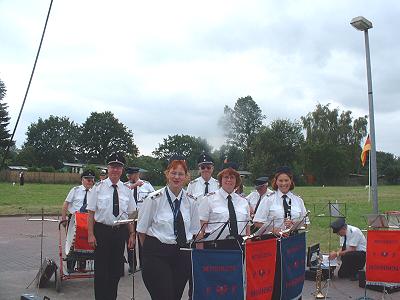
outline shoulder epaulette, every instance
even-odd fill
[[[205,195],[207,197],[215,194],[217,192],[209,192],[209,193]]]
[[[145,180],[140,180],[144,183],[149,183],[149,182]]]
[[[153,199],[157,198],[163,194],[163,189],[160,189],[156,191],[152,193],[151,193],[146,197],[152,199]]]
[[[218,182],[218,180],[212,177],[211,178],[212,180],[216,182]]]
[[[102,180],[98,181],[95,185],[96,186],[98,186],[102,184],[104,182]]]
[[[72,189],[76,190],[80,188],[80,186],[76,186]]]
[[[198,178],[195,179],[191,181],[190,182],[190,183],[194,183],[198,181]]]
[[[198,199],[191,194],[187,193],[185,194],[190,198],[194,200],[196,200]]]
[[[269,197],[275,194],[276,192],[274,190],[273,192],[266,196]]]

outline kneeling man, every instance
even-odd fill
[[[358,280],[358,271],[363,269],[366,261],[366,240],[363,234],[359,228],[346,224],[345,219],[343,218],[338,218],[336,221],[332,222],[331,227],[334,233],[338,234],[340,237],[340,244],[341,248],[336,252],[331,252],[329,258],[332,259],[340,257],[342,263],[338,273],[338,278],[349,278],[352,280]]]

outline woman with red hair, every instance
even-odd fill
[[[189,179],[188,167],[183,157],[174,156],[170,161],[165,173],[167,183],[166,187],[152,193],[144,200],[142,208],[139,212],[137,230],[143,249],[143,263],[142,274],[144,283],[151,296],[152,300],[176,300],[181,299],[184,288],[191,274],[191,267],[190,252],[180,249],[190,247],[189,242],[200,229],[200,223],[197,206],[194,201],[183,188]]]
[[[256,226],[260,227],[265,223],[273,223],[274,232],[278,233],[285,229],[289,228],[295,223],[293,222],[306,216],[306,209],[303,200],[292,192],[294,188],[293,174],[289,167],[279,167],[277,170],[272,181],[272,187],[275,191],[275,192],[264,198],[262,200],[255,215],[253,220]]]
[[[240,186],[241,182],[240,174],[236,170],[237,164],[231,163],[217,175],[220,187],[216,192],[210,193],[200,200],[199,209],[199,214],[202,227],[202,233],[205,237],[215,231],[222,229],[223,222],[228,222],[224,234],[238,239],[241,235],[248,235],[250,232],[250,228],[248,222],[250,219],[250,209],[247,200],[243,197],[234,192]]]

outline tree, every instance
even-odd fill
[[[105,163],[106,159],[111,153],[116,151],[124,153],[126,158],[131,158],[137,156],[139,151],[137,147],[134,143],[132,130],[130,130],[114,116],[113,112],[107,111],[102,113],[92,112],[91,114],[82,125],[81,133],[78,140],[79,148],[79,156],[84,162],[91,163]]]
[[[70,121],[68,117],[51,116],[47,119],[38,118],[37,123],[33,123],[29,126],[26,134],[27,138],[22,150],[22,157],[29,159],[26,154],[32,155],[35,161],[31,161],[32,165],[41,166],[51,166],[57,169],[62,167],[63,161],[76,161],[77,139],[79,131],[79,126],[72,121]]]
[[[297,122],[292,122],[289,120],[279,119],[274,121],[268,126],[263,126],[256,135],[253,144],[253,156],[250,163],[250,170],[255,178],[264,175],[271,175],[278,166],[289,166],[293,168],[297,167],[299,159],[301,158],[301,148],[304,141],[304,137],[302,131],[302,126]],[[294,170],[298,172],[302,170]]]
[[[224,116],[220,119],[219,124],[225,131],[225,135],[227,139],[228,144],[234,146],[243,151],[244,155],[243,167],[246,168],[251,156],[251,145],[254,139],[254,137],[259,130],[265,117],[260,108],[251,96],[250,96],[240,98],[237,100],[233,109],[227,106],[224,107]]]
[[[201,138],[188,135],[175,135],[171,136],[169,135],[168,137],[163,139],[163,143],[159,144],[159,145],[152,153],[165,164],[173,154],[183,155],[186,159],[190,169],[197,169],[197,160],[199,155],[204,151],[207,153],[211,153],[212,147],[208,144],[206,140]]]
[[[238,164],[239,165],[239,169],[243,169],[244,154],[243,150],[240,149],[235,146],[231,145],[223,145],[217,150],[215,150],[212,154],[212,156],[215,162],[215,167],[217,171],[222,170],[224,165],[224,161],[226,160],[230,162],[234,162]]]
[[[146,171],[143,175],[144,178],[150,182],[153,186],[156,185],[164,185],[165,183],[165,177],[163,173],[163,166],[162,161],[154,157],[141,155],[141,156],[136,157],[128,161],[128,165],[131,166],[135,166],[140,168],[146,170]]]
[[[7,111],[8,107],[6,103],[2,103],[6,95],[6,87],[3,81],[0,78],[0,147],[2,155],[4,151],[8,145],[11,134],[10,134],[8,129],[7,128],[9,124],[10,118]]]
[[[303,148],[305,173],[315,175],[319,184],[343,184],[349,173],[358,173],[360,164],[359,159],[361,151],[361,139],[366,136],[367,130],[367,117],[360,117],[353,122],[351,115],[351,111],[344,111],[339,114],[339,109],[330,110],[329,104],[325,105],[318,104],[314,111],[301,118],[306,134],[305,144]]]

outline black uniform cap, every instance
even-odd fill
[[[233,169],[237,171],[239,167],[239,165],[235,162],[228,162],[224,164],[224,169],[232,168]]]
[[[186,161],[186,159],[183,155],[177,154],[173,154],[170,158],[168,162],[169,165],[172,161],[179,160]]]
[[[198,164],[214,164],[214,162],[211,156],[203,152],[199,157],[197,161]]]
[[[93,171],[89,169],[87,170],[86,170],[81,174],[81,178],[86,178],[90,179],[91,178],[92,180],[95,176],[95,175],[94,171]]]
[[[290,167],[286,166],[280,166],[282,167],[278,167],[275,172],[275,174],[279,174],[283,173],[288,174],[292,174],[292,169],[291,171]]]
[[[262,177],[260,177],[255,180],[255,187],[258,187],[263,185],[267,183],[268,181],[268,177],[264,176]]]
[[[136,167],[129,167],[127,168],[126,169],[126,173],[129,174],[133,174],[138,173],[140,172],[140,168]]]
[[[114,163],[122,165],[122,166],[125,165],[126,162],[124,157],[122,153],[114,152],[107,158],[107,164],[109,165]]]
[[[107,175],[107,170],[102,169],[100,173],[100,175],[104,176]]]
[[[332,228],[333,232],[333,233],[337,233],[339,230],[345,226],[346,226],[345,218],[338,218],[338,219],[331,223],[330,227]]]

